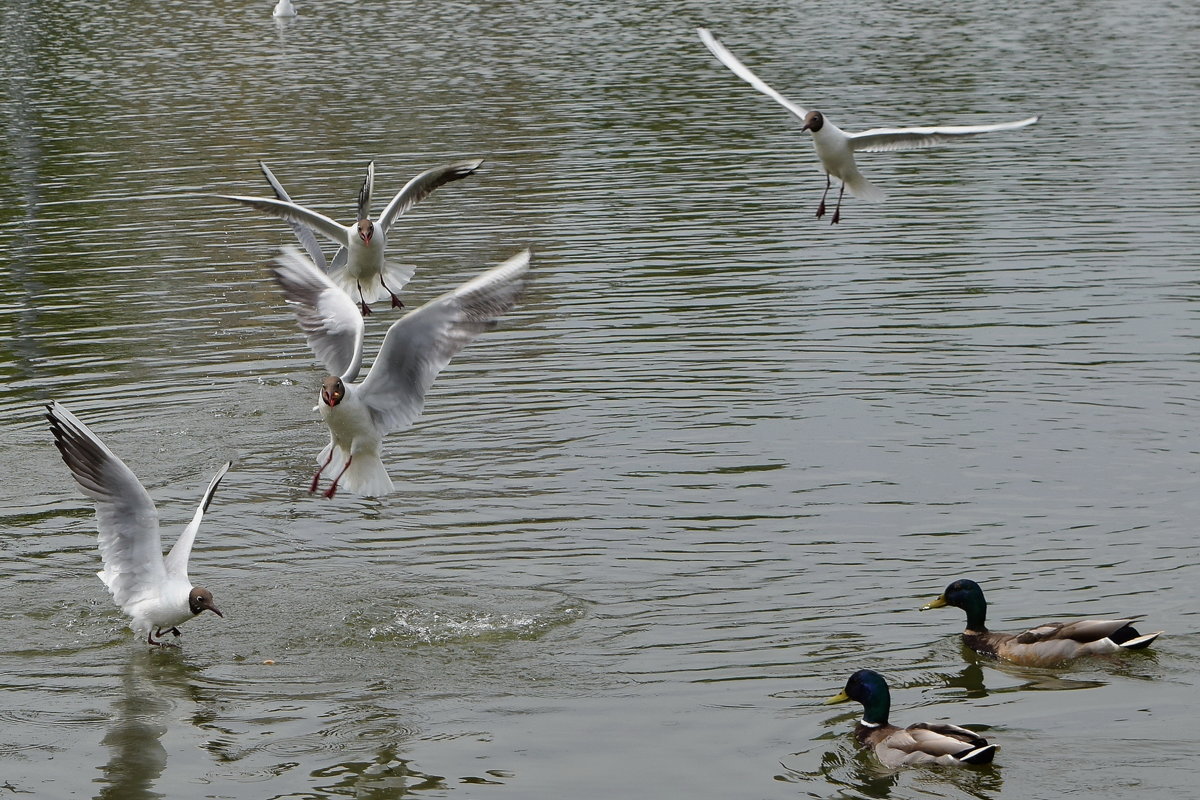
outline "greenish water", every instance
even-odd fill
[[[1200,82],[1197,9],[1189,3],[839,4],[376,3],[366,8],[303,2],[295,22],[272,21],[269,3],[9,2],[0,7],[3,145],[0,155],[0,439],[8,466],[1,498],[0,792],[50,798],[744,797],[1063,798],[1102,786],[1107,796],[1187,797],[1195,783],[1197,543],[1200,138],[1186,106]],[[396,259],[419,265],[405,300],[420,303],[528,244],[535,252],[533,287],[518,311],[463,352],[435,384],[418,425],[389,439],[386,458],[399,491],[384,501],[306,495],[324,431],[312,408],[321,375],[262,266],[291,236],[283,225],[205,195],[265,193],[256,161],[265,159],[296,200],[347,220],[367,160],[376,160],[379,199],[425,168],[473,154],[487,157],[479,174],[444,188],[403,219],[389,240]],[[157,500],[168,538],[184,526],[213,468],[237,457],[205,521],[190,568],[227,613],[187,624],[181,649],[154,653],[137,644],[98,580],[93,514],[58,459],[38,410],[50,398],[66,403],[133,467]],[[848,200],[837,228],[811,218],[824,183],[809,144],[784,112],[719,66],[694,36],[702,23],[778,89],[852,130],[887,125],[990,122],[1043,114],[1033,129],[927,152],[863,155],[861,169],[891,195],[882,206]],[[985,585],[995,628],[1014,629],[1051,618],[1143,613],[1167,633],[1151,651],[1055,671],[1008,668],[962,652],[959,613],[915,611],[959,575]],[[881,772],[850,740],[858,708],[820,705],[860,666],[888,675],[895,721],[946,720],[982,727],[1002,748],[988,769]],[[393,314],[380,312],[368,331],[372,353]]]

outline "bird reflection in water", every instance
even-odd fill
[[[934,673],[925,683],[931,686],[941,685],[964,690],[964,696],[970,698],[981,698],[989,695],[1028,691],[1055,691],[1099,688],[1108,684],[1105,680],[1071,678],[1063,674],[1064,668],[1041,668],[1020,666],[1001,660],[979,655],[964,645],[962,650],[969,663],[959,672]],[[1020,682],[1016,685],[987,688],[985,684],[985,674],[984,665]]]
[[[321,791],[336,795],[349,794],[357,797],[362,796],[397,798],[430,790],[445,791],[448,787],[445,777],[421,773],[407,760],[397,758],[395,746],[389,744],[381,747],[373,760],[348,761],[320,768],[312,773],[312,777],[318,779],[313,785]]]
[[[827,781],[831,785],[844,788],[846,797],[889,798],[895,790],[900,797],[923,796],[945,796],[951,787],[967,796],[985,800],[993,800],[1000,793],[1003,782],[1000,770],[995,764],[966,768],[934,765],[891,769],[884,766],[870,751],[858,747],[851,736],[841,737],[822,753],[819,767],[812,771],[799,770],[781,762],[784,771],[775,775],[776,781],[791,782],[811,786],[814,779]]]
[[[101,776],[95,781],[103,785],[96,796],[97,800],[146,800],[164,798],[166,794],[154,788],[166,766],[169,755],[160,740],[166,731],[179,697],[188,703],[195,699],[194,676],[199,671],[174,652],[153,652],[134,647],[122,675],[122,696],[114,703],[113,720],[101,743],[110,750],[109,760],[99,768]]]

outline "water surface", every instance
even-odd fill
[[[1176,798],[1195,786],[1196,574],[1200,139],[1185,106],[1200,81],[1192,4],[959,3],[941,10],[914,4],[549,3],[374,3],[368,10],[306,2],[293,22],[272,21],[269,6],[10,0],[3,8],[0,180],[0,437],[9,466],[2,494],[0,786],[42,797],[841,797],[1060,798],[1098,784],[1125,796]],[[473,154],[488,159],[477,175],[441,189],[394,228],[393,255],[419,267],[404,296],[415,306],[528,245],[535,249],[534,284],[518,311],[459,355],[436,382],[417,426],[388,440],[387,461],[399,491],[384,500],[310,497],[305,491],[324,432],[312,409],[321,375],[262,267],[290,235],[284,225],[206,195],[265,193],[256,162],[264,158],[298,201],[348,221],[367,160],[377,161],[377,206],[419,170]],[[206,519],[190,570],[227,613],[188,623],[180,650],[145,652],[98,583],[93,515],[54,452],[39,406],[52,398],[69,405],[143,478],[172,538],[221,461],[238,459]],[[769,82],[847,128],[1044,117],[1034,128],[928,152],[864,155],[861,168],[891,194],[882,206],[847,200],[839,227],[812,218],[823,181],[809,145],[787,114],[719,66],[694,36],[704,23]],[[964,574],[987,588],[996,627],[1012,629],[1051,617],[1143,613],[1169,633],[1149,652],[1057,670],[1009,669],[962,652],[959,613],[914,610]],[[881,773],[848,736],[859,709],[819,705],[864,665],[889,676],[896,721],[944,719],[979,726],[1003,746],[992,768]],[[367,331],[372,353],[393,314],[380,308]]]

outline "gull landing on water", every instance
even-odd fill
[[[481,333],[495,326],[499,317],[514,307],[524,290],[531,252],[526,250],[393,322],[366,378],[354,385],[362,365],[364,322],[353,301],[296,248],[284,248],[270,269],[294,312],[313,352],[331,374],[324,379],[317,408],[330,431],[330,441],[318,457],[319,466],[309,490],[316,492],[322,475],[336,459],[338,471],[324,496],[333,497],[339,487],[361,495],[381,496],[395,488],[380,457],[384,435],[409,427],[422,412],[425,394],[438,374],[460,350]]]
[[[95,501],[99,547],[105,568],[97,573],[125,614],[131,617],[133,629],[151,645],[166,646],[155,639],[169,632],[178,638],[180,625],[207,610],[223,617],[208,589],[192,586],[187,574],[187,564],[198,528],[221,479],[232,465],[227,461],[212,478],[192,519],[164,560],[162,555],[157,513],[154,503],[131,470],[101,442],[99,438],[58,402],[47,404],[47,417],[58,449],[82,492]]]
[[[817,218],[823,217],[826,210],[825,200],[831,185],[831,177],[839,180],[841,185],[831,223],[839,223],[842,195],[848,187],[854,197],[870,202],[879,202],[886,198],[884,192],[864,178],[858,170],[854,157],[855,151],[872,152],[915,149],[951,142],[964,137],[997,131],[1021,128],[1036,123],[1040,117],[1034,116],[1013,122],[985,125],[871,129],[860,133],[847,133],[841,130],[820,112],[806,109],[790,101],[755,75],[704,27],[697,31],[701,40],[717,59],[735,74],[760,92],[780,104],[802,123],[802,131],[810,131],[816,151],[827,177],[826,186],[816,213]]]
[[[291,0],[278,0],[273,10],[272,17],[295,17],[297,13]]]
[[[301,225],[337,243],[340,247],[328,269],[330,279],[347,294],[356,295],[363,317],[372,313],[369,304],[390,295],[393,308],[404,307],[396,293],[411,279],[414,267],[390,263],[384,259],[388,232],[396,219],[444,184],[464,178],[476,171],[482,163],[482,158],[448,164],[425,171],[411,180],[393,197],[375,222],[371,220],[368,212],[374,183],[374,161],[369,164],[366,178],[359,193],[357,208],[358,215],[356,224],[344,226],[324,215],[292,202],[269,170],[263,165],[264,172],[276,193],[276,198],[216,195],[221,198],[246,205],[289,222],[292,226]],[[303,245],[312,252],[310,245],[297,233]]]

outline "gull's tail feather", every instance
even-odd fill
[[[391,493],[395,488],[386,468],[378,456],[367,453],[360,453],[354,457],[338,484],[339,490],[343,489],[351,493],[367,496],[381,496]]]
[[[398,294],[411,279],[416,269],[415,265],[385,261],[383,266],[382,283],[380,274],[359,278],[351,273],[345,264],[332,269],[329,274],[330,279],[353,299],[358,302],[360,287],[363,301],[369,304],[389,298],[388,290]]]
[[[886,193],[881,189],[869,181],[859,173],[844,181],[846,187],[853,196],[864,202],[881,202],[886,199]]]
[[[395,489],[385,466],[377,455],[368,452],[360,453],[355,455],[338,480],[337,490],[367,496],[380,496],[388,494]],[[322,480],[333,481],[346,464],[347,456],[345,451],[330,441],[319,454],[316,461],[325,468],[321,471]]]

